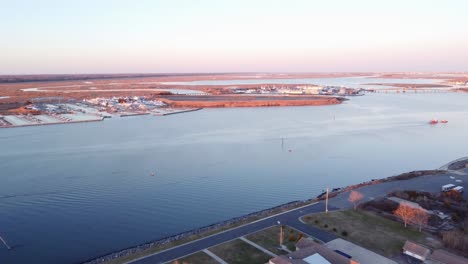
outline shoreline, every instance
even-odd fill
[[[104,120],[104,117],[100,117],[102,118],[99,118],[91,120],[84,120],[70,121],[58,122],[44,123],[30,124],[18,125],[0,126],[0,129],[5,128],[11,128],[30,127],[38,126],[55,125],[60,125],[71,124],[80,123],[95,122],[99,122]]]
[[[315,197],[305,200],[299,200],[293,201],[269,208],[219,222],[197,228],[162,238],[157,240],[151,241],[135,246],[101,256],[96,258],[92,258],[84,261],[83,264],[93,264],[104,263],[137,254],[153,248],[161,247],[164,247],[154,252],[146,254],[148,255],[163,251],[167,249],[188,243],[192,241],[243,225],[261,219],[271,216],[319,201],[324,200],[325,193],[323,192]],[[373,179],[360,183],[343,187],[332,188],[328,195],[331,199],[341,193],[346,192],[365,186],[378,184],[386,182],[406,180],[417,177],[429,175],[444,174],[448,170],[438,169],[432,170],[422,170],[406,172],[400,174],[379,179]],[[450,162],[446,165],[448,169],[454,164],[459,164],[461,163],[468,164],[468,158],[461,158]],[[166,244],[177,242],[182,242],[167,248],[164,248]],[[189,239],[193,236],[202,235],[200,238]],[[188,241],[183,240],[188,239]]]
[[[162,113],[156,113],[152,115],[156,116],[164,116],[178,114],[192,112],[201,110],[204,108],[192,108],[194,109],[190,109],[178,111]]]
[[[248,223],[257,219],[249,219],[264,216],[259,219],[270,216],[268,213],[270,213],[276,210],[288,210],[296,208],[315,201],[318,199],[313,197],[313,199],[302,201],[297,200],[273,207],[254,212],[241,216],[218,222],[169,236],[156,240],[144,243],[99,257],[89,259],[80,263],[87,264],[92,264],[103,263],[123,257],[129,256],[136,253],[142,252],[153,247],[160,246],[173,242],[187,238],[193,235],[197,235],[204,232],[217,231],[201,237],[207,237],[213,234]],[[193,241],[196,239],[188,241],[187,242]],[[230,228],[224,229],[226,227]],[[163,249],[159,251],[166,250]]]
[[[141,113],[135,112],[137,113],[123,113],[119,116],[122,117],[126,117],[139,116],[147,115],[151,114],[148,112],[144,113]]]

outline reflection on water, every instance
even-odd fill
[[[0,246],[0,259],[6,263],[73,263],[169,235],[294,200],[309,198],[316,195],[326,186],[337,187],[417,169],[432,169],[458,157],[467,156],[466,132],[468,128],[467,94],[372,94],[355,98],[340,105],[315,107],[294,107],[207,109],[201,111],[163,117],[149,116],[107,120],[103,122],[0,130],[0,234],[16,249],[8,251]],[[432,126],[426,123],[433,117],[449,119],[449,124]]]

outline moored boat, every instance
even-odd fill
[[[434,118],[435,119],[433,119],[428,123],[431,124],[437,124],[438,122],[438,120]]]

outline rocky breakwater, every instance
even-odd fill
[[[324,191],[315,198],[302,201],[295,201],[267,209],[213,224],[174,235],[126,249],[84,262],[84,264],[98,264],[107,262],[115,259],[128,257],[135,254],[144,253],[149,254],[152,248],[156,252],[175,246],[177,241],[181,244],[186,243],[199,238],[208,236],[217,232],[238,226],[279,213],[306,205],[326,198],[326,194]],[[404,180],[422,176],[447,173],[445,170],[425,170],[421,171],[413,171],[381,179],[374,179],[357,184],[344,187],[332,188],[329,193],[328,197],[332,198],[336,196],[340,193],[347,192],[365,186],[379,184],[384,182]]]
[[[456,161],[449,165],[448,164],[448,169],[451,170],[458,170],[468,168],[468,158],[464,158],[464,159]]]
[[[164,250],[164,246],[184,239],[187,242],[197,239],[200,235],[204,237],[217,232],[245,224],[263,218],[308,204],[314,200],[308,200],[306,201],[295,201],[267,209],[231,219],[181,233],[143,244],[116,252],[94,259],[85,262],[82,264],[95,264],[104,263],[118,258],[122,258],[147,251],[153,249],[155,249],[155,252]],[[161,250],[157,250],[156,249],[161,247]]]

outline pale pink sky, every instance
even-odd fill
[[[4,3],[0,12],[2,17],[1,34],[6,37],[0,42],[0,74],[57,73],[157,72],[313,71],[468,71],[468,30],[465,19],[468,1],[421,1],[378,1],[360,0],[308,1],[302,0],[280,1],[217,1],[213,0],[191,1],[178,0],[170,1],[141,1],[137,4],[131,1],[80,1],[76,3],[68,1],[22,1]]]

